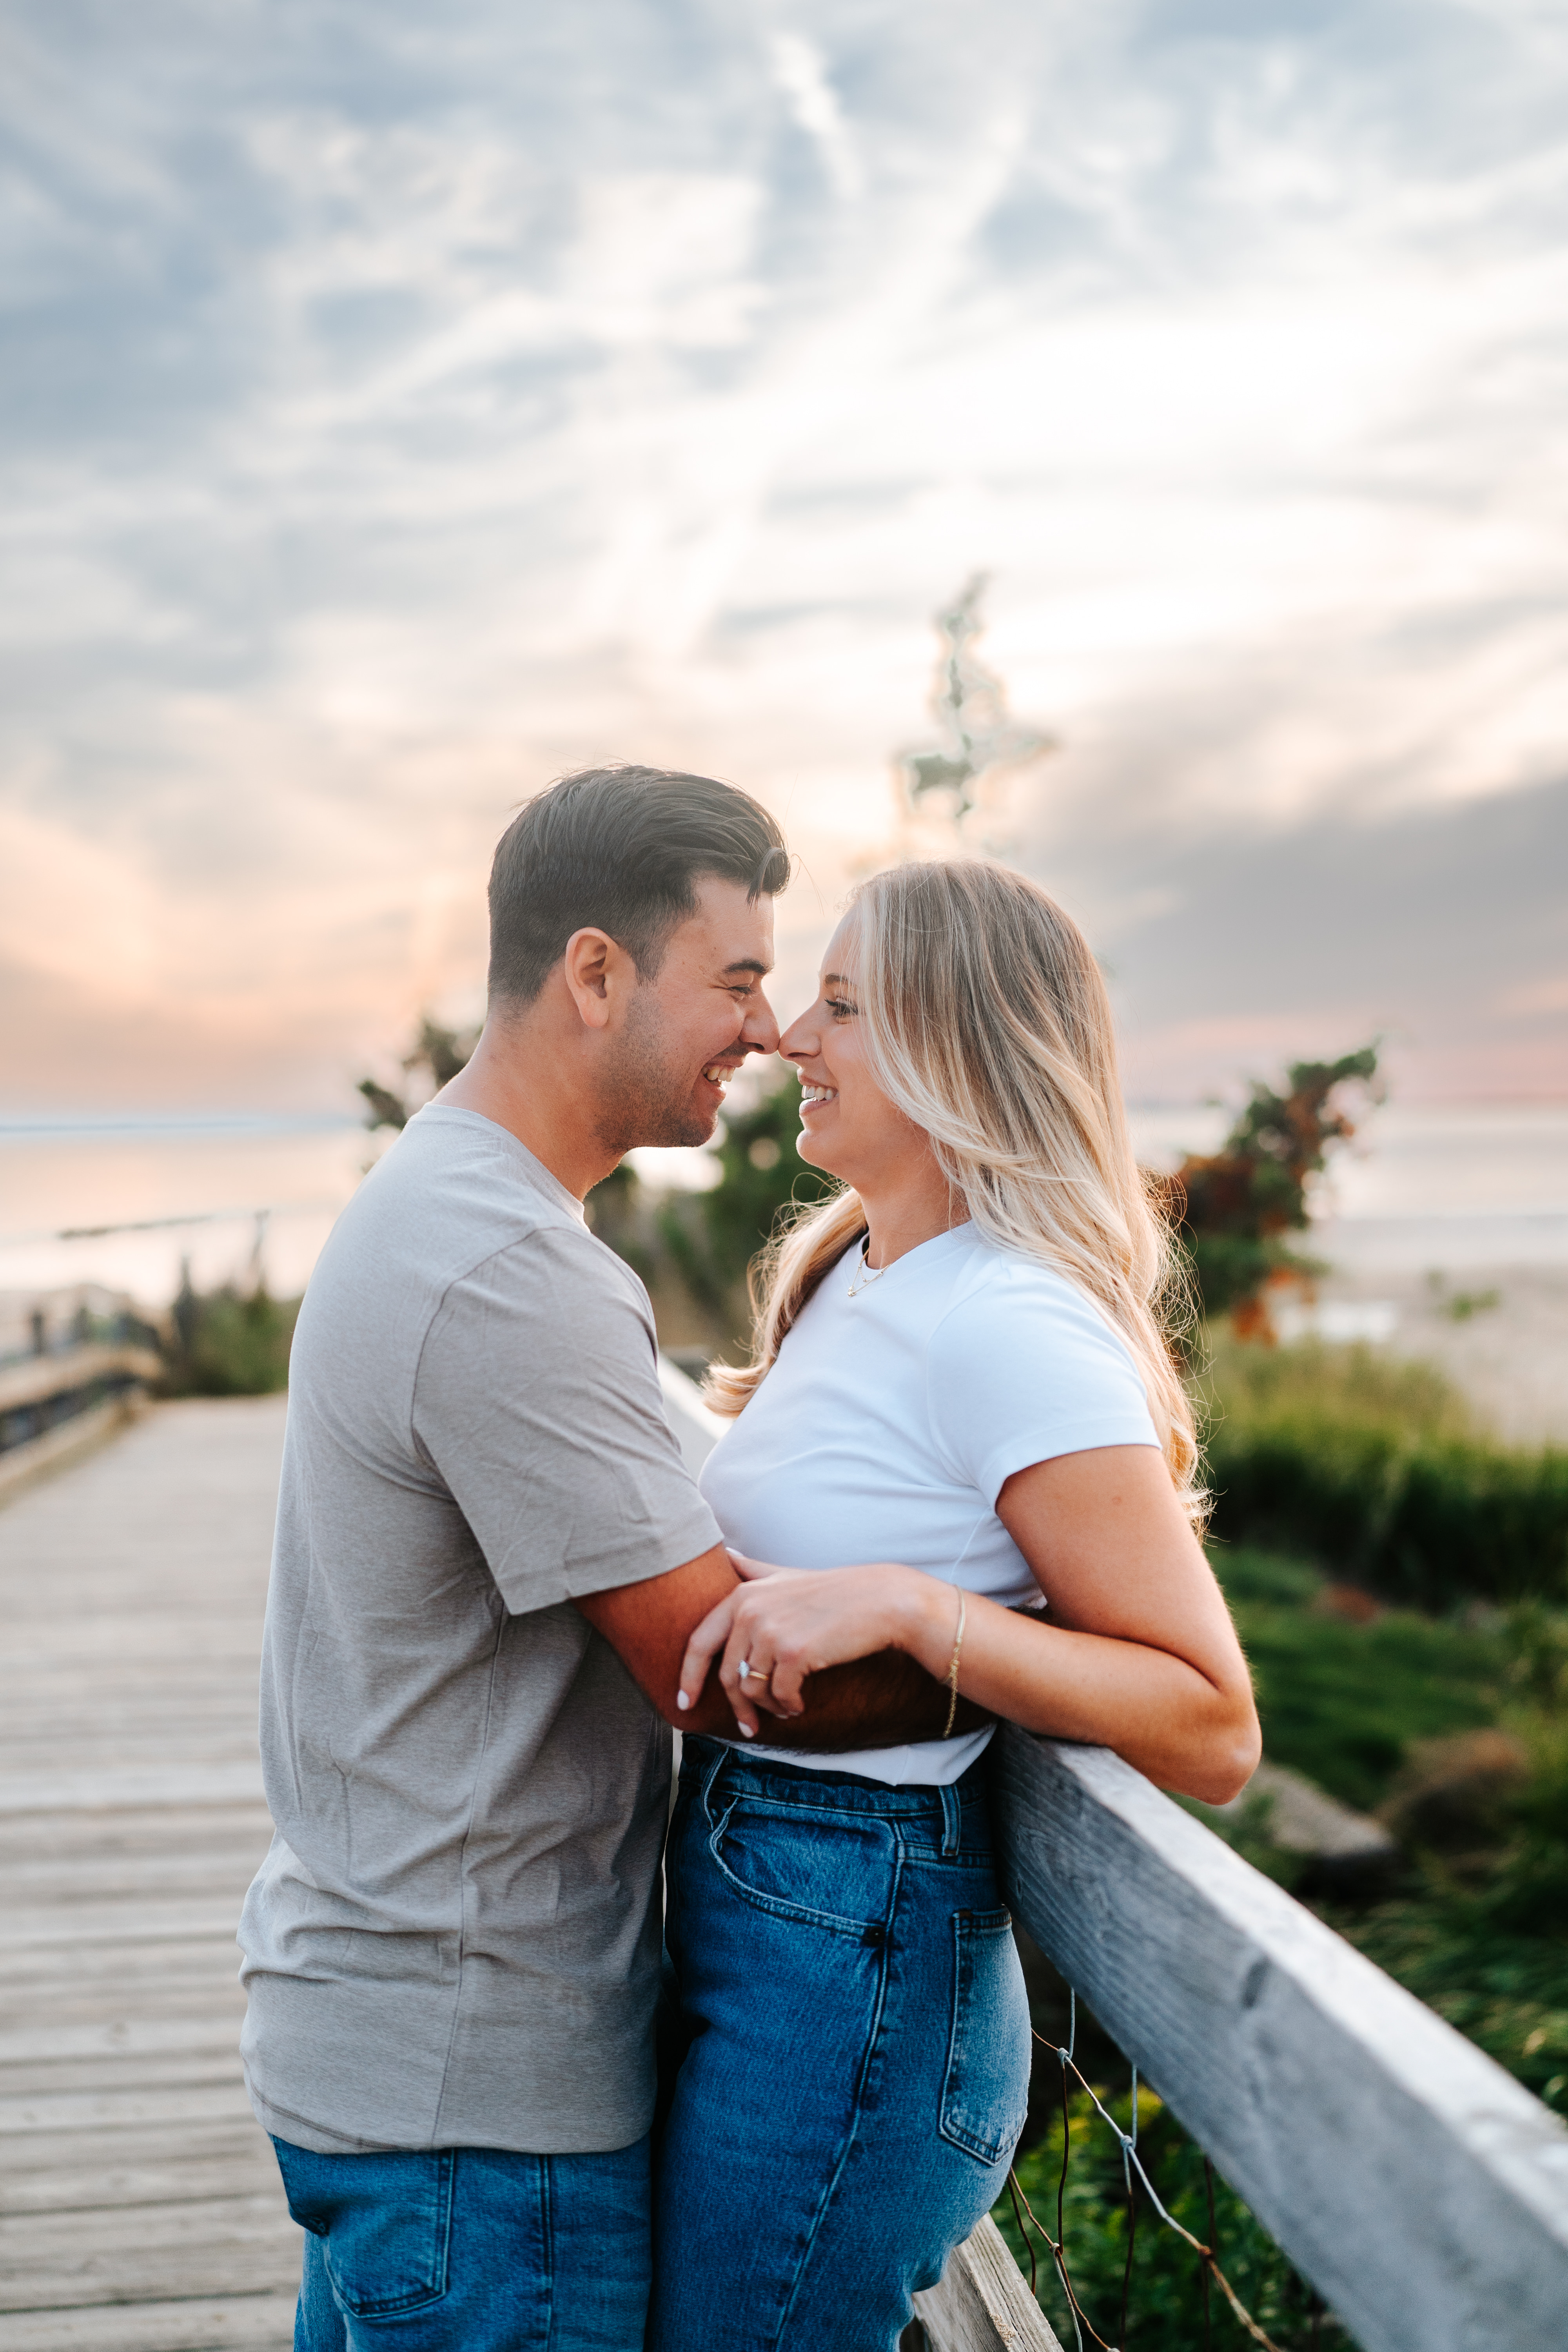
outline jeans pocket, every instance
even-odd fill
[[[335,2295],[344,2310],[358,2318],[413,2312],[440,2300],[447,2291],[455,2150],[392,2151],[384,2154],[323,2155],[275,2140],[290,2215],[303,2229],[322,2239],[325,2265]]]
[[[943,2083],[940,2128],[943,2137],[988,2166],[1009,2158],[1026,2118],[1031,2053],[1031,2032],[1026,1990],[1006,1909],[954,1914],[954,1978],[947,2067]]]
[[[707,1843],[710,1855],[731,1891],[754,1907],[784,1920],[815,1927],[863,1942],[868,1930],[888,1919],[896,1872],[893,1843],[885,1826],[873,1816],[825,1815],[739,1799],[725,1804],[714,1820]]]

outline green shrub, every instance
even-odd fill
[[[172,1336],[166,1346],[165,1392],[172,1396],[237,1396],[272,1393],[287,1387],[289,1353],[300,1300],[274,1300],[263,1286],[247,1297],[228,1286],[202,1295],[185,1286],[174,1306]]]
[[[1310,1186],[1354,1129],[1343,1108],[1346,1090],[1358,1087],[1379,1100],[1376,1046],[1369,1046],[1329,1063],[1290,1064],[1284,1092],[1257,1081],[1217,1154],[1185,1156],[1175,1172],[1149,1180],[1173,1227],[1205,1314],[1212,1318],[1228,1310],[1242,1329],[1256,1329],[1267,1323],[1262,1302],[1268,1282],[1286,1269],[1306,1274],[1322,1269],[1289,1248],[1285,1236],[1308,1227]]]
[[[1365,1811],[1383,1806],[1405,1852],[1397,1880],[1378,1900],[1314,1902],[1330,1924],[1560,2112],[1568,2112],[1568,1615],[1533,1600],[1440,1620],[1394,1610],[1357,1623],[1333,1612],[1321,1574],[1302,1561],[1220,1545],[1214,1559],[1254,1672],[1267,1755],[1303,1771],[1343,1801]],[[1302,1860],[1270,1848],[1268,1819],[1222,1818],[1194,1807],[1246,1858],[1290,1886],[1302,1878]],[[1517,1756],[1517,1770],[1477,1752],[1489,1743]]]
[[[1212,1555],[1254,1675],[1267,1753],[1272,1761],[1301,1770],[1345,1804],[1369,1811],[1384,1800],[1411,1743],[1462,1732],[1494,1721],[1507,1671],[1504,1641],[1498,1631],[1395,1610],[1362,1625],[1313,1607],[1325,1580],[1310,1565],[1252,1550],[1216,1545]]]
[[[1205,2328],[1205,2267],[1192,2249],[1161,2221],[1140,2188],[1131,2275],[1127,2277],[1128,2199],[1120,2145],[1081,2089],[1069,2101],[1070,2147],[1061,2208],[1062,2241],[1075,2294],[1091,2326],[1108,2345],[1196,2352],[1207,2341],[1221,2352],[1252,2342],[1216,2284],[1209,2284]],[[1215,2174],[1213,2240],[1202,2152],[1146,2086],[1140,2094],[1137,2149],[1150,2179],[1171,2215],[1203,2243],[1214,2243],[1220,2269],[1242,2302],[1283,2352],[1346,2345],[1350,2340],[1334,2318],[1321,2313],[1308,2285],[1237,2195]],[[1044,2136],[1016,2159],[1016,2180],[1029,2208],[1054,2237],[1058,2231],[1058,2190],[1062,2173],[1063,2129],[1060,2106]],[[1074,2320],[1047,2249],[1034,2231],[1037,2298],[1063,2345],[1074,2344]],[[1030,2257],[1008,2196],[1003,2196],[993,2215],[1026,2273]],[[1131,2094],[1097,2085],[1102,2101],[1123,2130],[1131,2123]],[[1039,2066],[1056,2072],[1048,2053],[1040,2051]],[[1120,2327],[1125,2280],[1128,2326]]]
[[[1323,1909],[1331,1925],[1561,2114],[1568,2114],[1568,1715],[1558,1702],[1505,1706],[1501,1720],[1522,1757],[1519,1778],[1498,1785],[1480,1822],[1486,1843],[1477,1852],[1475,1835],[1414,1848],[1405,1884],[1370,1910]],[[1521,1633],[1518,1612],[1501,1637],[1506,1648],[1519,1654]]]
[[[1475,1432],[1462,1402],[1433,1368],[1382,1360],[1364,1348],[1339,1349],[1314,1343],[1273,1350],[1228,1343],[1217,1349],[1205,1376],[1208,1476],[1215,1497],[1213,1532],[1225,1542],[1271,1544],[1321,1559],[1339,1576],[1398,1601],[1436,1612],[1470,1597],[1500,1602],[1534,1594],[1554,1601],[1568,1597],[1568,1450],[1507,1448]]]
[[[1384,1355],[1364,1345],[1331,1345],[1313,1339],[1274,1348],[1237,1340],[1209,1328],[1204,1366],[1198,1383],[1206,1409],[1218,1419],[1248,1421],[1289,1410],[1321,1412],[1327,1416],[1435,1438],[1471,1434],[1475,1423],[1468,1402],[1438,1367],[1428,1362]]]

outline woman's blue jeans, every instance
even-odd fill
[[[295,2352],[643,2352],[649,2268],[649,2147],[647,2136],[627,2149],[605,2154],[541,2155],[475,2148],[325,2156],[275,2139],[290,2212],[306,2231],[303,2274],[295,2330]]]
[[[649,2352],[893,2352],[918,2289],[929,2285],[1000,2193],[1026,2112],[1030,2058],[1029,2013],[1008,1915],[998,1895],[984,1781],[977,1768],[951,1788],[897,1787],[751,1760],[714,1741],[688,1738],[668,1851],[668,1946],[679,1986],[682,2055],[655,2163],[655,2276]]]

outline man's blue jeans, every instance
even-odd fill
[[[890,1788],[850,1776],[785,1768],[689,1736],[668,1856],[668,1942],[679,1983],[685,2048],[656,2159],[652,2352],[891,2352],[911,2315],[911,2294],[936,2282],[948,2256],[1001,2194],[1027,2102],[1031,2033],[1022,1972],[996,1883],[984,1777],[976,1767],[952,1788]]]
[[[303,2273],[295,2332],[295,2352],[363,2352],[374,2346],[404,2352],[642,2352],[649,2284],[649,2145],[647,2137],[616,2153],[553,2156],[472,2148],[326,2156],[274,2139],[290,2212],[306,2232]]]

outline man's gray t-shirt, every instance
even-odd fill
[[[652,1317],[641,1282],[586,1229],[580,1205],[509,1132],[475,1113],[432,1105],[413,1120],[339,1220],[311,1279],[297,1331],[261,1681],[261,1750],[275,1839],[246,1902],[240,1931],[248,2007],[242,2047],[257,2116],[278,2137],[324,2152],[468,2145],[551,2153],[616,2149],[648,2128],[653,2105],[652,2028],[660,1942],[655,1893],[668,1800],[670,1736],[615,1654],[570,1599],[665,1573],[719,1541],[717,1525],[683,1466],[661,1406]]]

